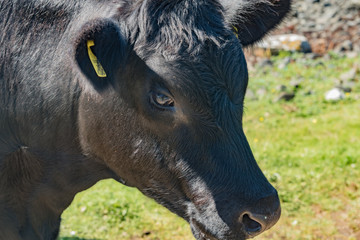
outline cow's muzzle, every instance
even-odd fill
[[[272,193],[260,199],[247,207],[242,207],[241,210],[236,211],[231,214],[227,215],[231,219],[222,219],[224,225],[211,221],[209,222],[201,220],[199,222],[196,218],[190,219],[191,228],[194,235],[197,240],[242,240],[255,237],[275,225],[275,223],[279,220],[281,212],[280,203],[276,190]]]
[[[249,209],[242,212],[238,220],[242,227],[245,233],[247,238],[250,238],[256,236],[274,226],[279,219],[281,214],[281,210],[280,203],[277,193],[276,193],[263,198],[258,201],[251,207]]]

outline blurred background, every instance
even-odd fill
[[[268,179],[278,190],[282,204],[282,216],[278,224],[255,239],[315,240],[319,239],[344,240],[360,240],[360,0],[295,0],[292,12],[287,20],[261,42],[245,50],[250,78],[245,103],[244,128],[256,159]],[[159,240],[181,240],[194,239],[187,223],[153,201],[143,196],[135,189],[125,187],[111,180],[100,182],[90,189],[77,195],[71,206],[63,213],[60,240],[90,239]]]

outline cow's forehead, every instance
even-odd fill
[[[203,103],[210,107],[218,105],[219,101],[228,101],[238,105],[242,104],[243,98],[247,84],[248,78],[246,64],[242,50],[239,44],[230,41],[219,47],[215,44],[211,47],[205,47],[195,55],[185,53],[175,57],[170,57],[159,54],[155,54],[147,59],[146,63],[162,83],[163,82],[173,90],[187,97],[192,102]]]

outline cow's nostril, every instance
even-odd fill
[[[261,231],[262,227],[260,223],[250,218],[251,217],[247,214],[244,214],[242,220],[242,222],[244,226],[246,232],[250,235],[257,233]]]

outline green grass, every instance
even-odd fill
[[[180,219],[170,212],[153,201],[145,197],[137,190],[133,188],[126,187],[112,180],[106,180],[100,182],[90,189],[77,195],[70,208],[66,210],[62,216],[61,238],[59,239],[66,240],[93,239],[148,239],[180,239],[188,239],[191,235],[185,231],[188,229],[186,222]],[[62,238],[65,236],[70,238]]]
[[[260,88],[266,88],[267,94],[257,100],[246,99],[245,105],[244,128],[256,159],[270,181],[278,190],[282,204],[282,217],[277,225],[256,239],[275,239],[308,240],[324,239],[355,240],[360,239],[360,91],[359,74],[352,92],[342,101],[334,103],[324,101],[324,93],[334,86],[334,80],[360,62],[360,56],[356,59],[334,58],[327,60],[305,60],[301,55],[295,55],[296,62],[289,65],[283,70],[276,67],[280,59],[274,58],[275,67],[263,69],[256,69],[250,73],[249,89],[255,92]],[[143,196],[135,189],[125,187],[111,180],[100,182],[90,189],[77,195],[73,203],[62,215],[60,240],[99,239],[158,239],[162,240],[173,239],[193,239],[189,227],[185,222],[151,200]],[[284,84],[291,90],[290,81],[302,79],[301,86],[296,92],[296,97],[290,102],[273,102],[278,94],[277,85]],[[313,94],[306,94],[311,90]]]

